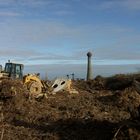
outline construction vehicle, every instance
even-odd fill
[[[66,90],[70,92],[74,90],[71,90],[71,80],[70,80],[63,78],[56,79],[54,82],[54,84],[49,83],[51,82],[42,81],[39,76],[39,74],[29,74],[23,75],[23,73],[24,65],[22,64],[13,63],[9,61],[5,64],[5,66],[4,70],[0,72],[0,84],[3,80],[7,79],[9,83],[9,81],[10,81],[14,83],[13,79],[14,80],[19,80],[21,84],[21,80],[22,82],[22,84],[26,87],[29,92],[29,96],[34,97],[39,97],[45,95],[47,94],[45,93],[55,93],[62,90]],[[16,90],[16,86],[14,89],[12,85],[11,88],[13,92],[13,89]],[[75,93],[75,90],[74,91]]]
[[[23,68],[24,68],[23,64],[18,64],[9,62],[5,64],[5,67],[3,71],[2,70],[2,65],[1,67],[0,78],[2,79],[6,78],[13,79],[22,79],[23,77]]]
[[[49,85],[45,82],[41,81],[40,76],[39,78],[39,74],[28,74],[23,76],[23,73],[24,65],[22,64],[13,63],[9,61],[5,64],[5,66],[4,70],[1,70],[0,75],[0,83],[5,80],[8,80],[8,83],[11,79],[11,82],[15,82],[12,80],[14,80],[18,81],[17,80],[21,82],[22,80],[23,85],[25,85],[31,96],[36,96],[42,93],[47,91],[49,87]]]

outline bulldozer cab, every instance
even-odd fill
[[[5,64],[5,67],[4,72],[7,73],[8,73],[8,77],[10,77],[12,79],[22,79],[23,77],[23,68],[24,68],[23,64],[20,64],[8,62],[8,63]]]

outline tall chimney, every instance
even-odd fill
[[[87,80],[89,80],[93,79],[92,65],[91,60],[92,53],[90,52],[87,53],[88,58],[87,71]]]

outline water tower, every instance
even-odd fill
[[[91,60],[92,54],[93,53],[89,52],[87,54],[88,59],[87,66],[87,80],[92,80],[93,79],[93,75],[92,64]]]

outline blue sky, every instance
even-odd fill
[[[140,0],[0,0],[0,48],[1,64],[4,64],[9,59],[15,62],[23,63],[26,65],[37,65],[41,64],[45,65],[50,64],[54,65],[57,64],[81,64],[86,65],[86,54],[89,50],[93,52],[93,65],[131,65],[140,64]],[[74,70],[72,66],[71,69]]]

